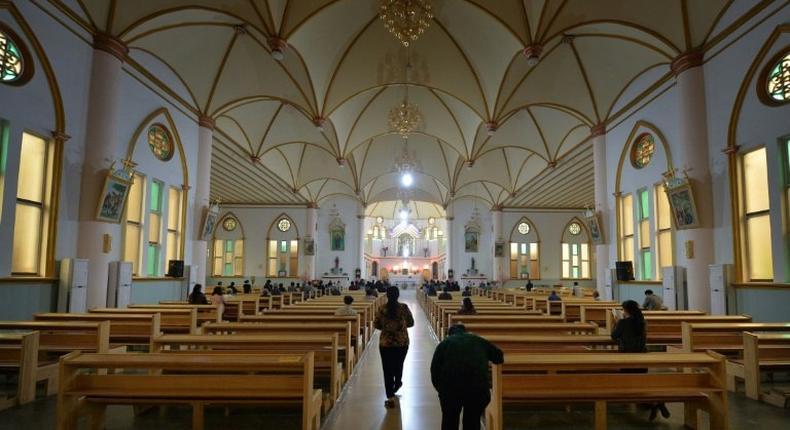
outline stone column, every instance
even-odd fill
[[[365,251],[364,247],[365,243],[365,205],[360,205],[359,211],[361,212],[357,216],[358,247],[357,263],[360,270],[360,274],[361,278],[365,279],[367,277],[365,261]]]
[[[672,70],[676,78],[676,89],[678,96],[677,121],[679,141],[673,148],[677,148],[674,165],[679,169],[678,175],[685,169],[691,182],[700,221],[700,228],[675,231],[676,265],[687,269],[688,308],[693,309],[709,310],[710,305],[709,282],[709,266],[714,260],[713,237],[712,189],[709,165],[706,107],[703,69],[702,65],[703,55],[700,51],[683,54],[672,62]]]
[[[609,223],[609,207],[607,197],[607,177],[608,173],[606,159],[606,132],[604,124],[600,124],[591,128],[591,132],[594,154],[594,180],[595,210],[600,216],[600,221],[605,239],[610,240],[614,240],[613,234],[615,230]],[[596,289],[602,297],[606,297],[605,292],[606,278],[609,267],[609,246],[605,243],[599,245],[595,245],[595,267]]]
[[[213,119],[207,116],[201,115],[198,119],[198,157],[197,170],[194,175],[196,184],[193,214],[194,218],[194,234],[191,270],[195,271],[195,276],[198,283],[205,284],[206,280],[208,263],[208,249],[209,243],[201,237],[204,212],[209,206],[211,165],[214,123]]]
[[[306,212],[306,218],[305,241],[313,241],[313,255],[303,255],[304,267],[304,275],[311,280],[316,278],[315,263],[316,256],[315,255],[315,239],[317,235],[317,213],[318,209],[316,203],[309,203]],[[302,245],[304,248],[304,241]]]
[[[500,283],[504,281],[503,272],[503,266],[504,256],[496,256],[496,242],[503,242],[502,233],[502,217],[503,215],[501,207],[494,207],[491,212],[493,229],[491,249],[491,254],[493,263],[492,272],[492,280]]]
[[[453,261],[452,257],[453,253],[453,230],[454,218],[452,209],[452,205],[448,205],[445,207],[446,215],[445,217],[446,221],[446,233],[445,231],[446,248],[445,255],[446,253],[445,266],[447,271],[454,269],[452,268]],[[458,279],[457,275],[455,278]]]
[[[79,231],[77,250],[77,256],[88,260],[87,308],[103,307],[107,305],[108,267],[110,262],[121,260],[121,229],[119,224],[96,221],[97,207],[108,170],[114,161],[119,161],[124,153],[119,142],[118,127],[122,73],[122,66],[129,49],[121,41],[104,34],[96,34],[93,41],[93,52],[84,154],[81,177]]]

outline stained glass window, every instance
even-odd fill
[[[277,226],[280,231],[285,232],[289,230],[291,226],[291,224],[289,220],[284,218],[278,222]]]
[[[790,100],[790,52],[787,52],[771,70],[768,76],[767,83],[767,88],[768,94],[772,100],[782,103],[784,103]]]
[[[227,217],[223,222],[223,228],[227,231],[233,231],[237,227],[237,223],[235,219],[231,217]]]
[[[575,223],[570,224],[568,230],[572,235],[576,235],[580,234],[581,230],[581,226],[577,223],[573,222]]]
[[[173,142],[169,132],[165,127],[159,124],[154,124],[149,128],[147,138],[150,149],[157,158],[163,161],[167,161],[171,159],[173,155]]]
[[[11,83],[19,80],[22,76],[25,65],[23,56],[17,44],[5,33],[0,30],[0,82],[7,83]]]
[[[645,133],[637,137],[631,149],[631,162],[634,167],[638,169],[646,167],[650,162],[655,150],[655,143],[654,138],[650,133]]]
[[[529,223],[523,222],[518,225],[518,232],[523,235],[525,235],[529,233],[530,229]]]

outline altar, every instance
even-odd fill
[[[390,284],[396,286],[403,287],[404,289],[410,287],[416,287],[422,285],[423,279],[422,274],[411,274],[407,275],[393,274],[389,274],[389,280]]]

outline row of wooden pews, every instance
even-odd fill
[[[350,292],[356,297],[357,316],[334,316],[335,309],[342,305],[342,297],[332,296],[290,301],[279,309],[259,307],[260,302],[245,296],[226,298],[226,303],[239,303],[232,321],[219,319],[216,307],[176,302],[132,305],[125,309],[93,309],[87,313],[42,313],[34,315],[35,321],[0,322],[0,330],[15,330],[0,336],[0,367],[18,369],[19,388],[15,398],[0,402],[0,406],[12,406],[34,400],[37,381],[47,380],[47,394],[58,393],[58,429],[77,428],[80,417],[86,416],[92,428],[102,428],[106,405],[146,405],[187,404],[193,407],[193,429],[203,428],[203,409],[208,406],[229,406],[239,404],[291,404],[302,408],[302,429],[319,429],[321,416],[335,404],[344,385],[350,378],[359,355],[369,342],[376,310],[384,298],[364,300],[364,292]]]
[[[767,395],[760,388],[761,373],[790,368],[790,324],[754,323],[749,315],[707,315],[701,311],[645,311],[650,352],[642,354],[612,354],[618,350],[610,335],[614,322],[614,310],[622,310],[617,302],[596,301],[591,298],[563,297],[562,301],[552,302],[539,292],[473,289],[476,315],[457,315],[444,309],[461,306],[458,300],[444,301],[418,293],[419,301],[431,321],[440,321],[432,326],[440,339],[452,324],[463,323],[468,330],[486,338],[505,352],[505,364],[492,367],[493,388],[491,404],[486,412],[487,428],[503,429],[503,406],[546,402],[564,404],[589,402],[595,405],[595,429],[606,429],[606,404],[611,403],[681,402],[685,404],[685,423],[693,428],[699,428],[705,421],[699,411],[707,411],[711,429],[727,429],[727,389],[735,389],[735,381],[743,379],[748,397],[766,399]],[[519,309],[520,313],[509,313],[498,309]],[[635,373],[625,369],[641,369]]]

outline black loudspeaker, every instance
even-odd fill
[[[169,259],[167,277],[174,277],[178,278],[183,277],[184,269],[184,264],[183,260],[170,260]]]
[[[616,275],[618,281],[628,281],[635,280],[634,276],[633,265],[632,261],[616,261]]]

